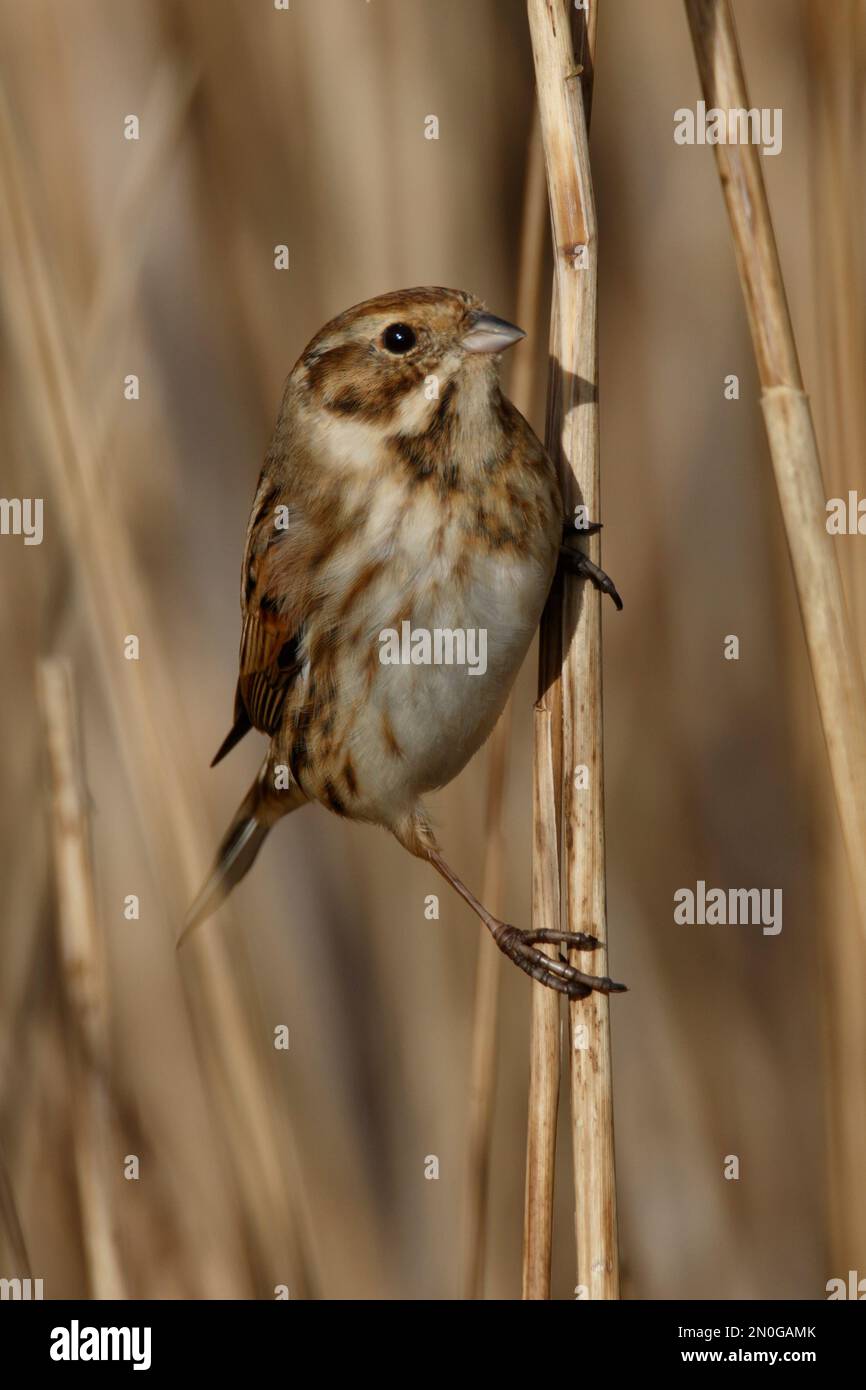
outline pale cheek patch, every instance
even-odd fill
[[[355,419],[345,419],[320,413],[312,413],[309,417],[308,435],[314,455],[324,468],[331,468],[345,474],[368,475],[379,467],[383,460],[384,437],[381,428]]]
[[[447,384],[447,378],[441,374],[436,374],[435,380],[425,381],[408,392],[401,402],[389,427],[390,433],[411,435],[424,433],[431,423]]]
[[[372,495],[371,504],[365,524],[363,534],[365,546],[375,553],[392,551],[404,527],[406,511],[406,488],[403,482],[387,475],[378,481]]]

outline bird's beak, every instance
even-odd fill
[[[467,351],[475,353],[500,353],[526,336],[522,329],[492,314],[478,311],[473,316],[470,329],[461,340],[462,345]]]

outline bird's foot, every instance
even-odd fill
[[[564,956],[550,957],[536,947],[540,944],[555,943],[571,949],[592,951],[601,944],[595,937],[580,933],[546,930],[522,930],[501,922],[490,922],[489,926],[497,945],[509,959],[532,978],[572,999],[584,998],[593,991],[607,994],[623,992],[628,988],[606,977],[597,977],[582,972],[568,962]]]
[[[618,610],[622,610],[623,602],[613,582],[606,572],[589,559],[584,553],[562,546],[560,550],[560,558],[564,568],[577,577],[587,578],[599,591],[610,596]]]

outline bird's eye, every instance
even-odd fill
[[[417,339],[414,331],[408,324],[398,322],[387,325],[382,336],[382,341],[385,348],[390,352],[396,354],[403,354],[411,350],[415,346]]]

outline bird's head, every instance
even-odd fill
[[[522,330],[486,311],[480,301],[468,293],[436,287],[403,290],[371,299],[340,314],[315,336],[296,366],[292,378],[305,405],[333,417],[381,426],[390,433],[417,434],[428,427],[443,399],[453,404],[467,423],[472,415],[483,410],[497,390],[499,353],[525,336]]]

